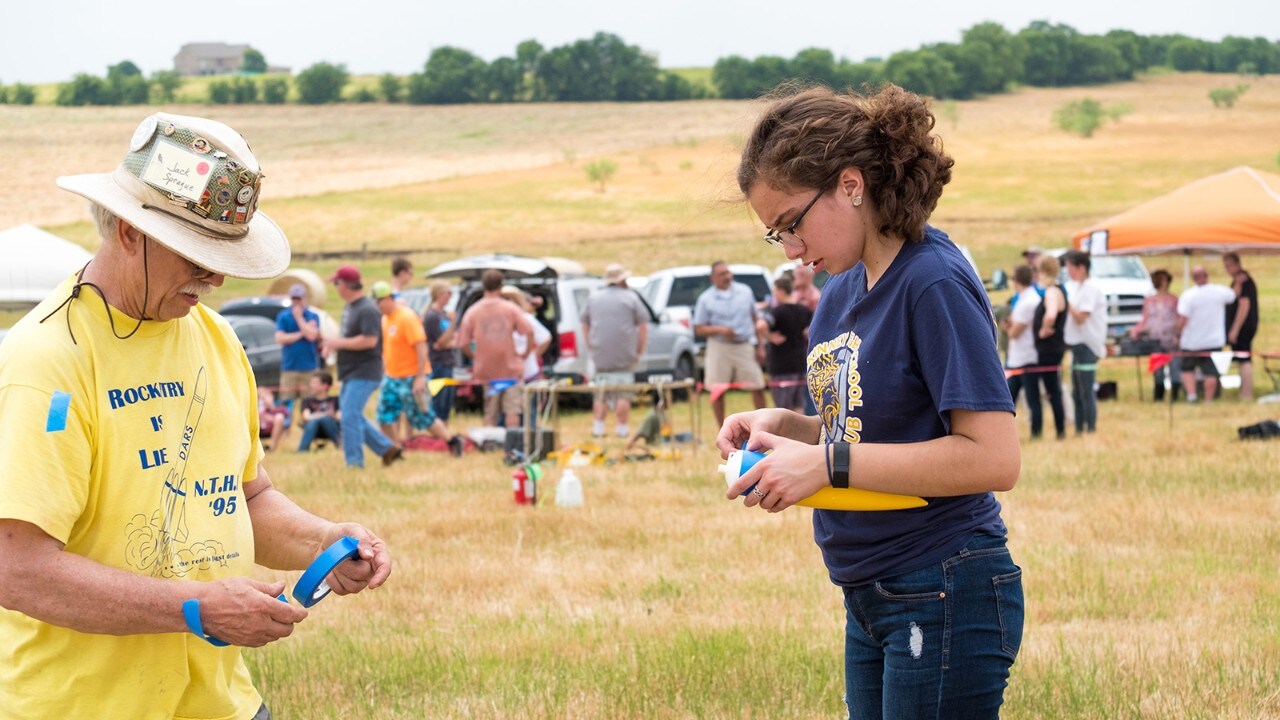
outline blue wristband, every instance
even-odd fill
[[[337,541],[324,551],[307,569],[296,584],[292,593],[293,598],[305,608],[313,606],[326,596],[331,590],[325,579],[338,565],[347,560],[358,557],[359,542],[355,537],[347,536]]]
[[[182,609],[184,619],[190,631],[197,636],[205,640],[210,644],[216,647],[224,647],[230,644],[211,636],[205,635],[200,617],[199,606],[199,600],[195,599],[191,599],[183,602]]]

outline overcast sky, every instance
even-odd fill
[[[195,2],[116,0],[7,0],[0,21],[0,83],[65,81],[81,71],[103,76],[106,66],[129,58],[147,73],[172,68],[173,57],[184,43],[215,41],[250,44],[263,52],[269,63],[299,70],[319,60],[345,64],[353,74],[410,73],[421,69],[432,47],[456,45],[489,60],[512,55],[518,42],[534,38],[549,48],[606,31],[657,55],[662,67],[710,66],[721,56],[774,54],[789,57],[805,47],[823,47],[852,60],[880,57],[933,42],[958,42],[963,29],[989,19],[1014,32],[1036,19],[1065,24],[1092,35],[1125,28],[1145,35],[1180,33],[1213,41],[1231,35],[1280,37],[1280,3],[1275,0],[1078,0],[1047,2],[1040,0],[927,0],[770,2],[714,0],[451,0],[447,2],[316,0],[230,0]]]

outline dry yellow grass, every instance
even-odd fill
[[[678,461],[584,470],[587,504],[578,511],[514,506],[508,469],[491,456],[414,455],[390,471],[345,472],[335,453],[269,456],[272,477],[295,499],[322,515],[365,521],[389,540],[398,566],[389,586],[363,597],[326,599],[291,639],[250,655],[260,686],[278,717],[759,718],[838,716],[840,706],[842,621],[839,592],[826,580],[804,508],[770,516],[722,500],[713,452],[703,447]],[[1162,406],[1139,402],[1132,359],[1103,361],[1102,377],[1120,382],[1121,400],[1100,406],[1100,435],[1060,442],[1025,442],[1020,485],[1003,496],[1015,557],[1026,570],[1028,627],[1007,700],[1010,718],[1280,718],[1280,500],[1275,443],[1239,443],[1234,428],[1277,415],[1276,405]],[[780,258],[762,243],[744,207],[730,203],[737,145],[756,107],[752,102],[611,106],[219,108],[213,111],[252,139],[271,178],[266,210],[282,222],[298,249],[413,248],[420,267],[465,252],[498,250],[577,257],[596,270],[615,258],[640,271],[723,256],[774,265]],[[1274,170],[1280,80],[1261,77],[1233,110],[1213,110],[1206,92],[1235,79],[1189,74],[1090,89],[1034,90],[960,104],[958,125],[939,128],[959,164],[934,221],[974,250],[983,268],[1011,265],[1026,244],[1063,245],[1071,231],[1202,176],[1244,163]],[[0,201],[0,227],[23,220],[51,226],[90,243],[80,203],[51,188],[55,174],[111,168],[141,111],[0,107],[0,161],[29,169]],[[1132,103],[1134,112],[1087,141],[1052,128],[1052,110],[1082,96]],[[1280,261],[1246,257],[1262,292],[1263,327],[1257,347],[1280,347]],[[593,191],[581,167],[591,157],[610,157],[620,168],[604,194]],[[570,415],[563,440],[584,438],[588,420]],[[258,291],[262,284],[231,282],[217,298]],[[370,275],[386,274],[385,259],[361,263]]]

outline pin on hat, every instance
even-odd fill
[[[182,257],[217,274],[250,279],[276,277],[288,267],[290,256],[289,242],[279,227],[256,208],[263,172],[243,136],[227,125],[204,118],[157,113],[144,119],[131,136],[126,156],[113,172],[58,177],[57,186],[91,200]],[[232,212],[214,212],[209,200],[226,200],[224,207],[247,186],[251,188],[252,202],[243,203]]]

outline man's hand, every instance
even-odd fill
[[[339,523],[333,525],[325,537],[324,548],[346,536],[355,537],[359,542],[359,557],[342,563],[325,579],[334,592],[339,595],[353,594],[366,589],[375,589],[384,583],[391,573],[392,563],[389,553],[384,542],[365,527],[356,523]]]
[[[292,634],[295,624],[309,616],[306,609],[277,600],[277,596],[284,592],[285,582],[266,583],[243,577],[233,577],[206,583],[193,583],[198,589],[195,596],[200,602],[200,614],[204,632],[211,637],[242,647],[259,647]]]

